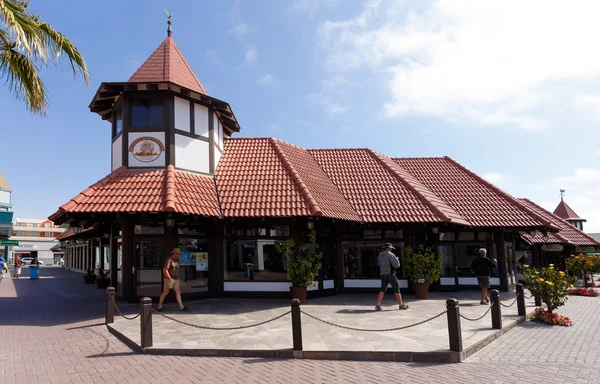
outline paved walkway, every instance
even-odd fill
[[[457,364],[441,364],[262,359],[244,358],[221,358],[139,355],[134,353],[109,333],[103,323],[103,292],[83,283],[80,275],[57,268],[42,268],[43,280],[5,279],[0,283],[0,383],[175,383],[201,382],[206,383],[400,383],[598,383],[600,376],[599,360],[600,298],[575,297],[559,312],[572,316],[576,324],[573,328],[552,327],[527,323],[514,329],[463,363]]]

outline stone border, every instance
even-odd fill
[[[462,352],[455,352],[447,350],[439,350],[426,352],[392,351],[379,352],[375,351],[293,351],[292,349],[272,350],[224,349],[205,349],[161,348],[151,347],[143,349],[136,343],[114,328],[111,324],[107,324],[108,331],[130,347],[133,351],[146,354],[162,355],[199,356],[280,358],[289,359],[293,358],[308,359],[332,360],[379,361],[410,362],[431,362],[460,363],[494,341],[526,320],[526,316],[522,316],[509,322],[506,326],[466,349]]]

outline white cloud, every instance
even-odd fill
[[[425,3],[393,0],[367,2],[363,11],[354,17],[339,21],[325,21],[319,29],[320,52],[326,71],[350,77],[357,71],[367,70],[380,75],[389,97],[383,108],[389,118],[411,115],[428,115],[491,126],[512,126],[534,131],[545,129],[553,123],[539,111],[577,96],[572,89],[583,82],[600,84],[600,50],[595,49],[600,28],[596,15],[600,12],[600,2],[587,1],[569,3],[568,7],[561,2],[504,0],[496,2],[441,0]],[[600,96],[591,95],[579,101],[595,105],[600,103]]]
[[[255,47],[250,47],[246,49],[245,58],[245,63],[251,65],[255,64],[258,60],[258,55],[256,50]]]
[[[562,188],[567,188],[570,186],[577,186],[577,188],[586,187],[584,188],[589,188],[590,183],[596,183],[600,187],[600,169],[588,168],[576,168],[573,175],[563,176],[554,179],[553,184],[555,187]]]
[[[496,172],[489,172],[491,173],[487,173],[482,176],[485,180],[493,184],[498,184],[504,182],[508,180],[508,176],[504,174]]]
[[[264,73],[258,78],[257,82],[260,86],[267,87],[273,86],[277,84],[278,82],[276,78],[272,75],[269,73]]]
[[[231,21],[231,26],[227,32],[237,35],[239,37],[244,37],[248,32],[248,25],[246,24],[241,16],[241,4],[240,0],[236,0],[233,4],[230,15]]]

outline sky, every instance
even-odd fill
[[[600,233],[600,52],[597,48],[599,1],[561,2],[504,0],[496,2],[467,1],[247,0],[193,1],[140,0],[91,2],[74,0],[31,1],[30,8],[72,40],[85,57],[91,76],[89,85],[73,75],[65,63],[41,72],[51,97],[47,117],[31,116],[21,102],[14,100],[6,86],[0,85],[0,169],[11,186],[15,217],[44,218],[55,212],[57,208],[110,172],[110,125],[87,108],[101,82],[126,81],[166,37],[165,7],[173,16],[173,38],[210,95],[230,103],[242,128],[237,137],[274,137],[308,148],[368,147],[392,157],[450,156],[515,197],[527,197],[552,212],[560,200],[560,189],[566,189],[565,200],[586,221],[584,230]]]

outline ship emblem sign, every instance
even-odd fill
[[[164,145],[157,138],[148,136],[144,136],[136,139],[129,145],[129,150],[138,161],[147,163],[152,162],[158,158],[165,150]]]

